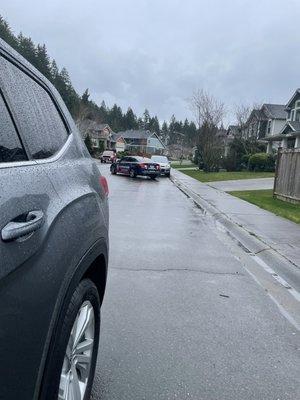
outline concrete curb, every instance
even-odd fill
[[[193,191],[186,185],[182,183],[179,179],[177,179],[171,174],[170,179],[184,194],[193,200],[195,204],[203,210],[203,212],[213,217],[216,223],[221,225],[225,232],[244,249],[244,251],[254,256],[259,254],[259,258],[268,263],[279,267],[280,270],[287,269],[293,276],[293,272],[298,275],[300,269],[300,265],[296,264],[285,256],[272,247],[272,245],[261,238],[253,232],[251,232],[245,228],[242,224],[239,224],[231,219],[228,215],[221,211],[199,195]]]

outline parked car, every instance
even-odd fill
[[[153,155],[151,158],[152,161],[157,163],[160,165],[160,169],[161,173],[162,174],[170,178],[171,164],[167,157],[165,156]]]
[[[116,155],[114,151],[107,150],[103,152],[100,158],[102,164],[103,163],[113,163],[115,161],[116,157]]]
[[[123,174],[128,175],[133,178],[137,176],[149,176],[152,180],[161,175],[160,174],[160,167],[158,163],[155,163],[149,159],[137,156],[128,156],[124,157],[117,162],[115,162],[111,165],[110,170],[113,175],[119,173]]]
[[[30,400],[89,399],[94,375],[98,349],[100,322],[100,308],[104,294],[106,281],[108,253],[108,191],[107,182],[90,156],[62,99],[49,81],[4,42],[0,40],[0,182],[1,191],[0,200],[0,349],[1,358],[0,369],[1,383],[0,398]]]

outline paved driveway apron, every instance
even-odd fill
[[[107,290],[102,311],[102,332],[99,357],[92,398],[104,400],[180,399],[211,400],[293,400],[300,399],[300,339],[298,330],[286,320],[264,290],[247,272],[237,255],[208,216],[203,215],[199,209],[165,177],[155,181],[108,175],[108,166],[100,166],[101,171],[109,177],[111,221],[111,253]]]

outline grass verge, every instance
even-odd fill
[[[273,213],[284,218],[286,218],[296,223],[300,224],[300,204],[294,204],[273,198],[273,190],[253,190],[251,191],[237,191],[229,192],[229,194],[247,201]]]

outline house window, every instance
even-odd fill
[[[294,112],[294,121],[298,121],[299,123],[300,119],[300,100],[297,100],[295,103],[295,110],[293,110]]]
[[[270,135],[271,133],[271,128],[272,120],[269,120],[267,126],[267,135]]]
[[[295,112],[294,108],[291,112],[291,119],[290,117],[291,121],[294,121]]]

